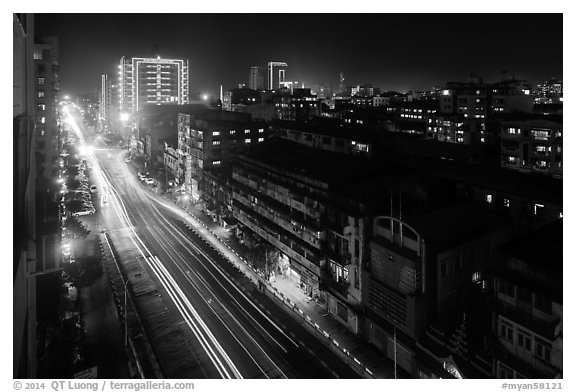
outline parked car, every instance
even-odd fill
[[[71,214],[74,216],[79,216],[90,215],[95,213],[95,209],[92,207],[87,207],[83,209],[74,213]]]
[[[146,178],[145,182],[147,183],[145,184],[152,185],[155,183],[154,179],[150,178]]]

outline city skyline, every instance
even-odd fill
[[[187,59],[190,63],[190,94],[210,93],[215,98],[221,84],[228,90],[242,83],[248,85],[250,66],[265,66],[270,61],[283,61],[289,63],[285,79],[302,82],[309,87],[326,83],[335,88],[338,83],[338,74],[343,71],[348,85],[370,83],[384,90],[425,90],[452,80],[462,80],[474,72],[489,82],[499,80],[504,70],[510,76],[527,80],[534,85],[553,76],[562,80],[562,14],[248,14],[37,14],[37,35],[58,36],[61,53],[62,91],[73,94],[96,93],[100,75],[114,73],[121,56],[148,57],[159,53],[162,57]],[[293,29],[297,26],[321,26],[315,34],[304,28]],[[157,25],[154,29],[140,30],[141,26]],[[499,29],[486,29],[481,26],[499,26]],[[539,55],[534,55],[536,47]]]

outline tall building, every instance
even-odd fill
[[[118,110],[119,108],[119,87],[117,79],[113,76],[104,73],[101,77],[101,81],[99,101],[99,107],[102,124],[102,128],[108,130],[114,130],[117,128],[117,124],[120,119]]]
[[[342,96],[345,92],[345,80],[344,73],[342,72],[340,72],[339,77],[339,89],[338,93]]]
[[[159,56],[155,58],[142,58],[138,57],[130,58],[122,57],[119,65],[120,103],[120,111],[121,115],[133,113],[139,110],[146,104],[164,105],[169,104],[185,105],[189,103],[189,74],[188,61],[179,59],[164,59]]]
[[[286,75],[287,63],[283,62],[269,62],[267,70],[267,86],[269,90],[272,90],[280,88],[280,85],[286,81]]]
[[[38,175],[47,181],[55,175],[55,171],[57,167],[58,147],[57,101],[59,92],[58,69],[58,40],[54,37],[37,37],[34,47],[34,69],[36,92],[35,102],[36,114],[35,120],[36,124],[36,148],[39,155],[37,162]]]
[[[34,145],[35,106],[34,71],[34,20],[31,14],[13,14],[13,136],[14,140],[13,151],[13,378],[36,378],[36,276],[36,231],[35,183],[36,179]]]
[[[250,69],[249,81],[248,85],[250,89],[255,90],[260,90],[265,89],[265,71],[262,67],[256,66],[252,66]]]

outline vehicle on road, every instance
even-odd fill
[[[95,213],[95,209],[92,207],[88,207],[79,211],[72,213],[72,216],[79,216],[90,215]]]
[[[130,163],[131,161],[131,159],[130,158],[126,158],[124,161],[126,162],[124,163]]]
[[[154,179],[150,178],[146,178],[145,181],[145,183],[149,185],[153,185],[155,183]]]

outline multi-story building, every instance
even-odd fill
[[[234,112],[207,110],[203,112],[191,113],[179,113],[177,122],[178,150],[180,157],[180,164],[183,169],[184,176],[183,181],[185,191],[191,195],[194,201],[199,201],[202,195],[204,171],[209,169],[221,167],[227,165],[230,157],[254,144],[264,142],[268,130],[264,122],[253,121],[250,114]]]
[[[120,114],[119,113],[119,86],[116,77],[106,74],[101,75],[101,80],[99,102],[99,106],[102,131],[115,131],[119,129]]]
[[[392,131],[413,134],[425,135],[426,130],[429,123],[429,118],[433,117],[438,111],[438,107],[437,102],[425,101],[408,101],[404,102],[391,103],[386,108],[386,112],[395,115]]]
[[[242,107],[249,106],[259,103],[261,99],[258,91],[248,88],[236,88],[223,93],[222,108],[223,110],[232,111],[242,111]]]
[[[320,119],[316,119],[306,123],[300,122],[281,120],[274,121],[271,125],[271,131],[276,135],[287,140],[320,150],[329,151],[350,155],[361,155],[369,157],[372,155],[374,147],[379,138],[377,134],[363,129],[354,129],[346,128],[336,125],[330,125]]]
[[[563,378],[563,219],[560,220],[541,228],[522,238],[516,240],[500,249],[500,260],[492,269],[493,283],[491,293],[492,325],[492,334],[491,339],[495,345],[495,354],[492,378]]]
[[[56,184],[58,169],[60,133],[60,122],[58,101],[59,97],[58,39],[54,37],[36,37],[34,52],[35,102],[36,113],[35,134],[36,172],[37,170],[36,231],[38,246],[37,253],[38,271],[45,273],[58,270],[60,266],[59,214]]]
[[[347,311],[347,301],[359,303],[359,287],[349,284],[359,279],[358,268],[352,268],[351,263],[359,267],[359,255],[354,248],[357,242],[341,229],[353,218],[339,210],[336,214],[333,206],[329,207],[329,188],[341,178],[349,178],[356,167],[347,165],[352,158],[309,148],[280,139],[276,139],[251,149],[248,155],[238,157],[232,166],[233,192],[233,215],[243,228],[250,231],[280,251],[283,259],[290,263],[285,273],[293,279],[307,295],[327,298],[320,285],[321,280],[333,275],[333,282],[342,297],[340,305],[332,302],[334,312],[346,312],[347,316],[342,321],[353,331],[358,332],[358,311]],[[331,231],[326,227],[338,227]],[[326,252],[330,256],[326,262]]]
[[[435,113],[427,118],[425,135],[425,139],[430,140],[435,140],[441,142],[470,145],[477,144],[481,144],[481,138],[483,137],[482,126],[483,121],[479,119],[470,120],[465,118],[462,114],[449,114]]]
[[[266,73],[264,68],[259,66],[251,66],[250,69],[249,80],[248,87],[252,90],[259,90],[266,89],[266,83],[265,85],[266,77]]]
[[[38,37],[34,50],[34,69],[36,93],[35,105],[36,109],[36,149],[39,155],[37,159],[37,163],[38,169],[37,174],[47,182],[54,178],[57,167],[58,151],[59,129],[57,110],[57,103],[59,94],[58,63],[58,40],[54,37]]]
[[[140,147],[137,152],[143,155],[146,165],[150,165],[153,170],[160,167],[158,164],[163,162],[163,139],[178,136],[178,123],[179,113],[194,113],[204,110],[208,110],[202,105],[172,105],[166,106],[146,105],[134,116],[137,137]]]
[[[468,82],[448,82],[444,89],[440,91],[437,99],[439,107],[438,112],[444,114],[459,114],[464,118],[464,122],[479,120],[480,143],[493,144],[498,138],[498,134],[489,133],[486,127],[486,122],[493,114],[517,112],[531,112],[533,107],[530,87],[524,80],[504,80],[493,83],[485,83],[478,76],[471,76]]]
[[[120,100],[120,113],[125,116],[137,112],[146,104],[165,105],[170,104],[185,105],[189,103],[189,68],[187,60],[177,59],[164,59],[159,56],[155,58],[146,58],[136,57],[130,58],[122,57],[120,61],[119,70]]]
[[[163,153],[162,157],[157,157],[162,160],[164,167],[165,176],[166,184],[170,182],[181,177],[181,169],[179,163],[179,158],[177,148],[178,142],[176,134],[171,136],[160,140]]]
[[[538,85],[534,94],[534,104],[561,104],[563,101],[563,82],[554,78],[551,78],[543,83]]]
[[[268,90],[273,90],[281,88],[281,83],[286,82],[286,71],[288,66],[286,62],[282,62],[273,61],[268,63],[267,70],[267,86]]]
[[[534,115],[519,117],[515,120],[511,118],[501,122],[501,164],[503,168],[527,172],[536,172],[562,178],[563,168],[563,139],[562,134],[563,124],[561,116],[541,116]]]
[[[357,96],[370,97],[381,94],[380,93],[380,88],[374,87],[370,84],[365,84],[361,85],[355,86],[351,88],[351,95],[352,97]]]
[[[83,94],[78,97],[77,103],[80,108],[83,115],[83,120],[86,125],[91,128],[95,128],[98,124],[100,109],[99,105],[100,99],[100,94]]]
[[[386,353],[387,357],[396,361],[397,365],[413,376],[435,373],[420,360],[423,353],[435,357],[440,362],[444,352],[424,343],[427,329],[435,322],[451,322],[464,307],[474,287],[474,279],[480,277],[480,272],[493,262],[493,249],[508,240],[510,233],[509,221],[496,214],[469,203],[459,203],[424,213],[401,216],[399,210],[395,214],[375,217],[370,245],[370,261],[366,266],[363,279],[366,339]]]
[[[35,137],[35,124],[38,93],[34,71],[34,17],[30,14],[15,14],[13,16],[13,172],[13,298],[13,377],[17,379],[37,378],[36,276],[34,275],[37,270],[36,255],[36,172]]]

